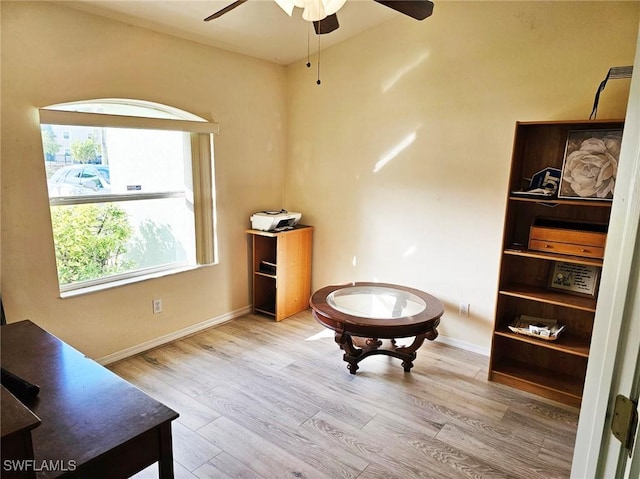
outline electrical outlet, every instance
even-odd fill
[[[462,316],[469,316],[469,309],[470,305],[467,303],[460,303],[459,306],[459,315]]]
[[[162,300],[160,299],[154,299],[152,302],[153,309],[153,313],[156,314],[161,313],[162,311]]]

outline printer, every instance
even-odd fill
[[[264,231],[273,231],[277,232],[292,229],[301,220],[301,213],[297,212],[290,212],[284,209],[279,211],[263,211],[254,213],[250,218],[252,229]]]

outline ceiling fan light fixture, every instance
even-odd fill
[[[302,16],[304,20],[313,22],[314,21],[319,21],[337,12],[346,2],[346,0],[294,0],[297,6],[304,8]]]
[[[317,0],[313,1],[309,1],[305,7],[302,14],[302,18],[307,21],[318,21],[326,17],[324,6],[321,0]]]

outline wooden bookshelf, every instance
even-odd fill
[[[607,226],[611,210],[611,201],[574,198],[531,197],[513,192],[527,191],[531,177],[547,167],[562,169],[569,132],[577,130],[609,130],[622,129],[624,124],[621,120],[590,121],[520,122],[516,124],[510,176],[508,188],[498,292],[489,371],[489,379],[575,406],[580,406],[597,302],[597,289],[591,294],[582,295],[550,287],[553,266],[559,262],[598,272],[602,266],[602,258],[580,256],[580,249],[569,254],[531,249],[528,244],[531,228],[537,218],[582,224],[597,223]],[[567,328],[553,341],[516,333],[507,327],[522,315],[556,320]]]

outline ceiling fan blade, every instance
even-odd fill
[[[330,33],[336,30],[339,26],[337,15],[335,13],[330,15],[319,21],[313,21],[315,31],[317,35]]]
[[[228,12],[241,5],[247,1],[248,0],[237,0],[220,10],[209,16],[204,19],[205,22],[218,18]]]
[[[433,2],[426,0],[375,0],[376,2],[409,16],[417,20],[422,20],[432,15],[434,6]]]

